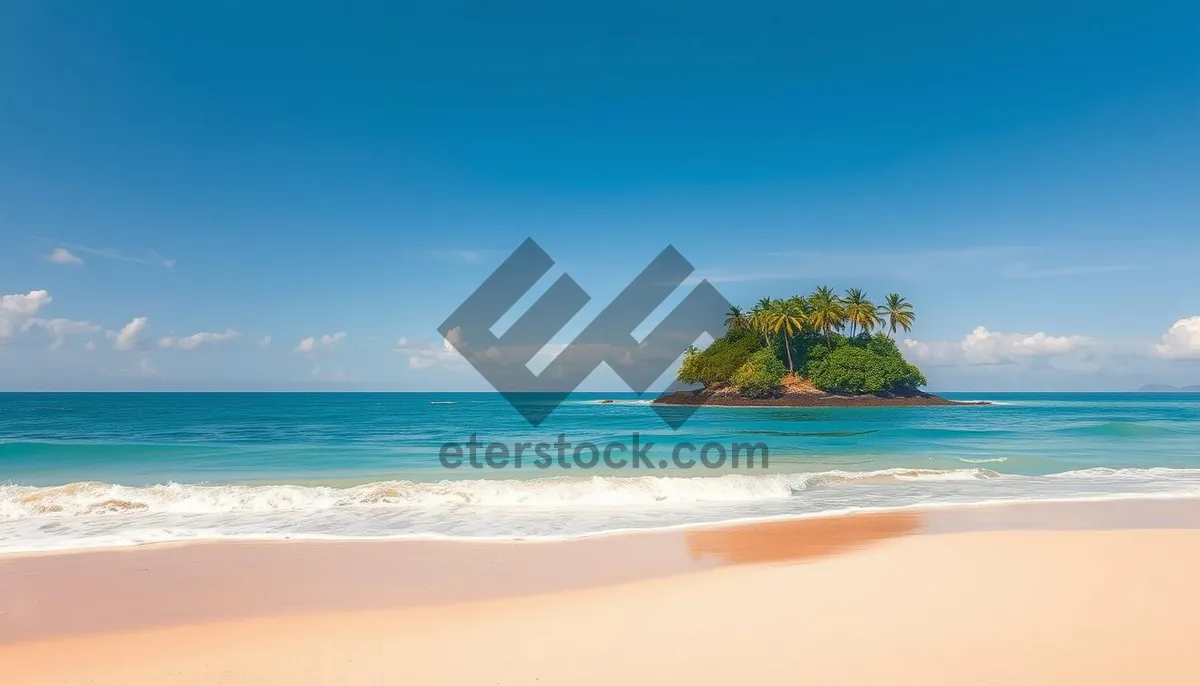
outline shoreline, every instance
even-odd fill
[[[661,395],[653,400],[652,404],[693,407],[717,406],[722,407],[889,407],[974,406],[982,406],[995,404],[986,400],[958,401],[923,392],[900,395],[894,394],[883,394],[841,395],[806,388],[802,390],[784,392],[775,396],[763,398],[751,398],[723,388],[714,389],[682,390]]]
[[[0,556],[0,646],[186,625],[235,622],[326,613],[354,613],[440,607],[578,592],[704,575],[729,566],[805,563],[851,555],[901,539],[990,534],[1058,533],[1065,536],[1100,531],[1200,531],[1200,499],[1167,499],[1040,502],[898,510],[841,515],[777,519],[638,531],[547,541],[382,540],[298,541],[183,541],[118,548],[58,551]]]
[[[0,549],[0,563],[17,558],[195,546],[225,545],[346,544],[407,544],[411,543],[508,545],[513,544],[546,545],[611,537],[677,533],[699,530],[793,521],[825,520],[868,515],[951,513],[950,518],[972,519],[965,514],[970,511],[1038,511],[1045,507],[1097,506],[1102,510],[1132,505],[1140,509],[1161,503],[1172,512],[1177,507],[1196,508],[1197,528],[1200,528],[1200,495],[1114,493],[1096,496],[1012,500],[995,499],[972,502],[927,503],[912,505],[855,508],[777,515],[755,516],[712,521],[689,522],[656,526],[618,528],[562,535],[500,536],[460,536],[426,533],[377,536],[285,534],[214,535],[216,536],[29,549]],[[1131,528],[1106,518],[1111,528]],[[1013,528],[1038,528],[1028,525]],[[935,521],[943,521],[939,514]],[[1171,523],[1164,528],[1175,528]]]

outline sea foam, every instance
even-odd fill
[[[656,529],[758,519],[813,516],[905,508],[1055,500],[1200,497],[1200,469],[1088,469],[1041,476],[1006,474],[976,467],[945,470],[896,468],[868,471],[827,470],[814,472],[710,476],[609,476],[443,481],[383,481],[343,487],[277,484],[165,484],[133,487],[94,481],[47,487],[0,485],[0,553],[129,545],[169,541],[237,539],[562,539],[641,529]]]
[[[148,486],[128,486],[99,482],[81,482],[52,487],[0,486],[0,520],[50,515],[90,515],[117,514],[133,511],[186,513],[255,512],[321,510],[349,507],[410,507],[460,505],[547,507],[648,505],[663,503],[739,502],[790,497],[809,488],[849,482],[879,483],[921,480],[937,481],[994,478],[1000,475],[983,469],[927,470],[898,468],[864,472],[838,471],[761,475],[727,475],[712,477],[643,476],[639,477],[596,476],[588,478],[558,477],[517,480],[470,480],[425,482],[402,480],[383,481],[347,487],[287,485],[197,485],[173,483]]]
[[[390,480],[345,487],[278,484],[165,484],[145,486],[130,486],[93,481],[46,487],[0,485],[0,521],[49,516],[107,515],[137,512],[193,513],[315,511],[342,508],[413,508],[464,505],[539,508],[610,507],[667,504],[733,503],[790,498],[820,488],[935,482],[1006,482],[1010,487],[1025,484],[1032,496],[1039,485],[1073,481],[1107,482],[1111,485],[1143,481],[1200,486],[1200,469],[1126,469],[1094,468],[1036,477],[1005,474],[979,467],[947,470],[897,468],[869,471],[826,471],[753,475],[731,474],[704,477],[660,476],[612,476],[422,481]]]

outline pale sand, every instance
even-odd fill
[[[806,521],[790,532],[783,524],[592,539],[613,547],[682,540],[684,546],[659,560],[658,577],[588,588],[589,583],[560,583],[574,590],[452,604],[262,616],[166,626],[152,613],[139,618],[160,626],[83,635],[36,638],[0,646],[0,683],[11,684],[568,684],[671,683],[704,684],[1200,684],[1200,589],[1200,531],[1185,529],[968,532],[898,537],[916,525],[911,514],[830,520],[825,528]],[[238,546],[214,545],[123,551],[127,560],[149,559],[144,554],[206,550],[213,560]],[[63,559],[96,560],[95,553],[0,560],[60,565]],[[103,593],[83,566],[70,580],[86,592]],[[755,562],[785,557],[792,562],[703,569],[718,560]],[[563,544],[515,545],[548,557]],[[247,593],[233,591],[206,601],[222,605]],[[134,608],[141,603],[128,583],[121,599]],[[0,579],[33,588],[38,581],[12,575]],[[180,579],[174,595],[187,595],[192,580]],[[367,548],[340,548],[341,557],[355,557]],[[295,570],[274,568],[277,578],[292,576]],[[602,559],[599,568],[619,567],[613,559]],[[313,544],[284,544],[278,548],[313,548]],[[637,568],[639,555],[625,559]]]
[[[160,545],[73,553],[0,557],[0,644],[44,638],[300,613],[337,612],[448,604],[611,585],[714,568],[722,564],[805,558],[836,553],[917,529],[923,517],[917,512],[797,520],[725,527],[642,532],[545,543],[430,541],[260,542]]]

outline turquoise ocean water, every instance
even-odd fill
[[[430,537],[513,538],[568,537],[617,530],[900,507],[1005,501],[1200,496],[1200,394],[947,394],[955,400],[993,400],[994,405],[902,408],[702,408],[677,432],[666,427],[643,401],[621,394],[580,395],[569,400],[534,430],[496,394],[0,394],[0,552],[218,538],[331,538]],[[440,446],[476,435],[481,442],[554,442],[560,433],[571,443],[631,442],[632,433],[655,445],[646,453],[654,467],[582,469],[565,450],[569,467],[472,468],[447,469],[438,462]],[[767,445],[770,467],[678,468],[669,463],[678,442],[730,444],[743,441]]]

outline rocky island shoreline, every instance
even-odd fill
[[[883,407],[916,406],[983,405],[993,404],[987,401],[956,401],[922,391],[896,392],[883,392],[871,394],[840,394],[823,391],[803,382],[786,384],[776,394],[765,397],[752,397],[741,394],[734,387],[720,387],[678,391],[660,396],[652,402],[659,404],[689,406],[768,407]]]

